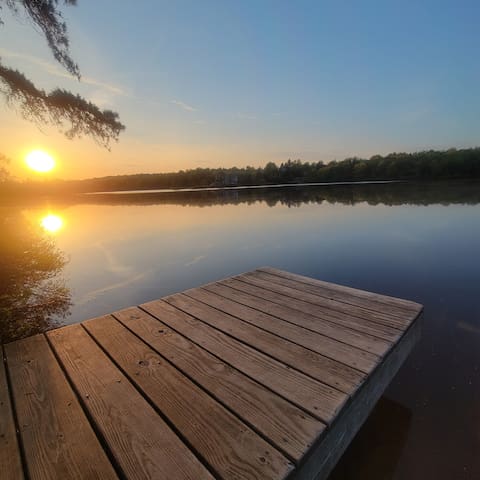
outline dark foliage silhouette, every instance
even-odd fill
[[[11,179],[10,174],[6,166],[8,164],[9,160],[6,156],[0,153],[0,185],[1,185]]]
[[[65,257],[55,246],[52,239],[48,238],[38,227],[32,226],[19,209],[0,207],[0,229],[2,233],[0,237],[0,343],[4,343],[45,331],[58,325],[58,319],[67,315],[71,304],[70,293],[61,276],[62,269],[66,263]]]
[[[325,164],[321,161],[312,163],[299,160],[282,162],[279,166],[270,161],[264,168],[245,167],[241,168],[199,168],[190,170],[168,173],[124,175],[97,178],[53,184],[47,184],[50,191],[61,191],[94,192],[120,190],[133,190],[173,188],[220,187],[231,186],[231,179],[236,178],[235,186],[242,186],[268,184],[284,184],[297,183],[396,180],[416,180],[423,181],[453,179],[480,179],[480,147],[471,149],[453,149],[445,151],[427,151],[412,153],[392,153],[385,156],[376,155],[368,159],[350,158]]]
[[[117,141],[120,133],[126,128],[119,120],[118,114],[109,110],[102,110],[92,103],[77,95],[62,89],[58,89],[48,92],[38,88],[20,72],[3,65],[0,60],[0,90],[9,106],[17,108],[24,118],[35,122],[39,125],[50,124],[55,126],[64,131],[68,138],[81,137],[85,135],[90,136],[100,144],[108,148],[111,141]],[[68,34],[66,24],[59,9],[59,4],[75,5],[77,0],[65,0],[61,2],[57,0],[0,0],[0,10],[6,7],[16,16],[23,14],[42,32],[54,57],[70,74],[79,79],[81,78],[79,67],[70,56]]]

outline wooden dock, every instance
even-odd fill
[[[0,479],[194,479],[325,479],[419,338],[421,304],[349,288],[269,268],[260,269],[141,305],[5,345],[3,350],[4,362],[0,362]]]

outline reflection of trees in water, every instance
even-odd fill
[[[47,237],[39,227],[31,225],[18,209],[0,208],[0,271],[0,343],[4,343],[43,331],[58,325],[58,319],[67,315],[71,304],[70,293],[61,276],[62,269],[66,263],[65,256],[56,247],[52,239]]]
[[[480,203],[480,191],[478,182],[437,182],[435,183],[405,183],[371,184],[334,185],[314,186],[291,186],[284,188],[264,188],[229,190],[197,190],[154,193],[130,194],[126,193],[114,194],[88,195],[74,198],[72,203],[82,203],[116,205],[150,205],[171,204],[176,205],[205,207],[216,205],[265,203],[270,207],[281,205],[289,207],[299,207],[305,204],[334,204],[353,205],[359,203],[367,203],[371,205],[394,205],[469,204],[474,205]],[[69,198],[63,198],[67,204]]]

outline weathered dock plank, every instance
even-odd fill
[[[382,338],[393,342],[400,338],[402,331],[394,327],[370,321],[369,319],[357,317],[327,309],[323,309],[318,306],[290,296],[285,296],[280,293],[259,287],[239,280],[235,277],[221,281],[221,284],[252,295],[264,300],[268,300],[272,302],[304,313],[312,317],[323,319],[336,324],[342,325],[354,330]]]
[[[8,367],[10,374],[21,439],[28,468],[29,479],[73,478],[116,479],[117,476],[81,408],[78,400],[68,383],[44,336],[37,335],[5,346]]]
[[[0,366],[0,478],[13,479],[115,478],[130,479],[219,479],[324,480],[420,337],[422,307],[416,303],[341,286],[266,267],[249,272],[107,315],[6,345],[4,362]]]
[[[297,299],[315,306],[323,307],[323,311],[327,313],[334,314],[342,313],[351,317],[355,317],[383,325],[400,329],[407,327],[410,320],[389,315],[366,309],[350,304],[329,299],[307,292],[302,289],[294,288],[276,282],[272,282],[269,278],[264,278],[268,275],[260,272],[251,273],[240,275],[235,278],[250,285],[252,285],[280,294],[286,299],[290,298]]]
[[[24,477],[23,472],[19,447],[16,436],[16,430],[12,408],[9,395],[6,372],[4,364],[3,351],[0,349],[0,443],[0,478],[5,478],[15,480],[23,480]]]
[[[170,328],[144,311],[135,307],[114,313],[115,317],[145,342],[160,353],[181,371],[211,394],[256,430],[271,441],[273,445],[295,461],[299,461],[308,449],[324,430],[325,424],[311,416],[283,398],[224,362]]]
[[[108,316],[85,322],[84,326],[115,362],[162,413],[189,444],[215,471],[220,477],[227,478],[275,479],[285,477],[292,468],[292,464],[281,454],[240,420],[204,391],[112,317]]]
[[[214,308],[199,302],[192,297],[184,295],[175,295],[166,299],[167,302],[188,314],[247,344],[292,367],[328,385],[337,388],[347,394],[353,393],[364,378],[361,372],[342,363],[334,361],[313,351],[307,349],[302,346],[279,337]],[[377,357],[373,357],[369,370],[376,364]]]
[[[418,318],[415,323],[411,325],[400,342],[396,344],[384,362],[377,367],[351,400],[323,440],[312,447],[305,458],[303,463],[296,472],[294,480],[325,480],[360,428],[392,379],[406,359],[421,336],[421,322]]]
[[[296,282],[297,287],[316,293],[325,292],[321,295],[333,298],[342,302],[367,308],[377,311],[385,312],[385,307],[388,307],[390,313],[394,314],[403,318],[406,312],[410,312],[412,319],[423,309],[421,305],[415,302],[375,293],[370,292],[327,282],[317,279],[300,275],[293,273],[280,270],[270,267],[263,267],[256,270],[258,271],[268,273],[277,277],[290,279]],[[314,290],[309,290],[309,286],[315,287]]]
[[[131,479],[161,478],[166,479],[212,479],[212,476],[191,451],[177,436],[93,340],[81,325],[72,325],[48,333],[48,337],[90,415],[97,426],[124,475]]]
[[[184,293],[188,296],[199,300],[227,314],[260,328],[254,330],[255,337],[260,329],[270,333],[325,356],[326,357],[346,365],[367,373],[378,363],[379,359],[377,355],[356,348],[339,341],[311,332],[306,332],[297,326],[235,302],[227,298],[217,296],[203,289],[193,289]],[[278,342],[278,338],[274,337],[274,343]]]
[[[327,424],[332,421],[336,413],[348,398],[346,394],[290,368],[286,365],[251,347],[225,334],[214,329],[162,300],[152,302],[142,305],[144,309],[160,320],[231,365],[304,409]]]
[[[213,293],[232,301],[235,305],[248,307],[251,310],[260,312],[300,327],[310,331],[296,330],[305,338],[310,338],[312,332],[317,333],[328,339],[319,339],[318,344],[328,341],[329,338],[358,348],[382,356],[391,344],[391,341],[385,340],[364,332],[352,329],[350,325],[346,326],[326,320],[317,316],[316,317],[298,310],[263,299],[229,287],[223,284],[217,283],[212,283],[202,287],[202,289]],[[274,326],[278,323],[274,321]],[[311,338],[315,338],[314,334]]]

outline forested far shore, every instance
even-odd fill
[[[190,188],[239,186],[270,184],[352,181],[399,180],[417,180],[424,181],[454,179],[480,179],[480,147],[468,149],[451,149],[444,151],[436,151],[432,150],[413,153],[392,153],[385,156],[376,155],[368,159],[354,157],[339,161],[333,161],[327,164],[321,162],[303,162],[299,160],[289,160],[278,165],[273,162],[266,163],[265,167],[223,168],[199,168],[168,173],[123,175],[81,180],[40,182],[32,183],[3,182],[3,191],[8,190],[7,183],[18,191],[38,190],[51,193],[80,193],[109,191]]]

